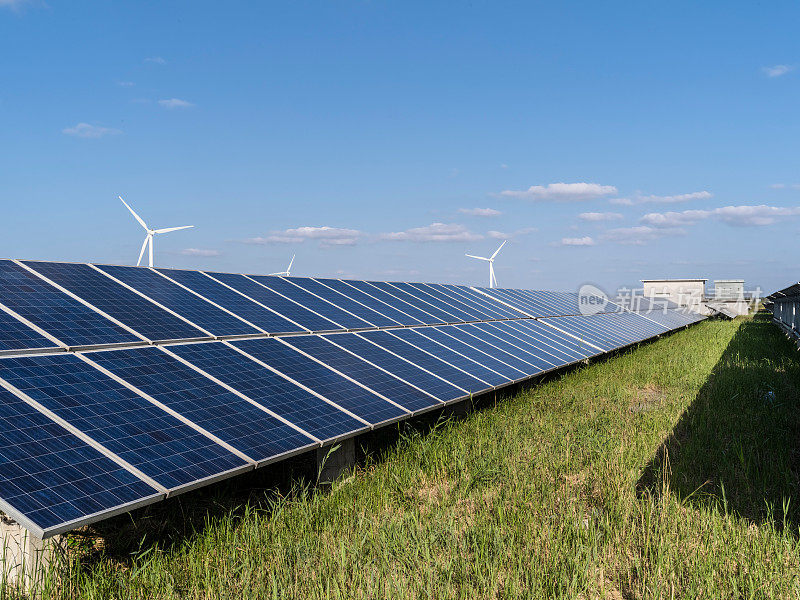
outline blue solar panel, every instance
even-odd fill
[[[267,369],[224,343],[216,342],[170,346],[169,350],[274,412],[305,431],[323,441],[365,429],[365,425],[304,389]]]
[[[123,323],[152,341],[209,337],[205,333],[191,326],[185,322],[84,264],[24,261],[26,265]]]
[[[299,326],[295,324],[220,283],[199,271],[168,269],[157,269],[162,273],[181,284],[230,311],[256,326],[271,334],[299,332],[304,330]]]
[[[375,281],[368,282],[368,284],[379,290],[397,298],[425,313],[431,315],[436,323],[447,323],[465,320],[458,316],[443,309],[429,304],[407,291],[406,292],[407,284],[399,283],[391,283]]]
[[[4,389],[0,389],[0,499],[41,530],[38,534],[52,534],[59,527],[85,519],[97,513],[157,498],[158,492],[111,460]]]
[[[358,334],[380,346],[404,357],[427,370],[440,376],[459,387],[473,394],[490,389],[490,385],[470,375],[434,356],[410,344],[386,331],[374,331]]]
[[[486,320],[490,319],[501,318],[500,314],[487,310],[465,297],[457,297],[440,285],[417,283],[416,284],[408,284],[424,293],[435,300],[430,300],[446,307],[451,306],[456,307],[465,313],[469,318],[469,320]]]
[[[546,343],[565,348],[580,358],[587,358],[598,355],[601,351],[588,345],[582,341],[572,336],[557,330],[539,321],[527,319],[523,320],[513,321],[516,327],[530,331],[532,335],[542,338]]]
[[[534,335],[532,331],[518,327],[516,322],[512,321],[493,322],[492,324],[502,330],[504,330],[514,337],[521,340],[546,353],[551,355],[561,363],[566,364],[579,360],[583,357],[573,352],[562,346],[555,345],[540,336]]]
[[[319,296],[357,316],[371,324],[380,327],[389,327],[398,325],[398,322],[378,312],[323,284],[318,281],[309,278],[287,277],[285,279],[302,288]]]
[[[327,331],[342,330],[341,326],[272,291],[242,275],[211,272],[209,275],[273,310],[309,331]]]
[[[510,353],[489,343],[484,336],[480,337],[470,334],[463,326],[439,327],[438,329],[442,332],[499,360],[530,376],[534,375],[542,371],[540,369],[526,361],[517,353]]]
[[[55,355],[7,359],[0,360],[0,377],[112,451],[167,488],[175,488],[243,466],[244,461],[91,366],[72,354]]]
[[[463,327],[462,329],[507,352],[519,357],[532,364],[542,371],[547,371],[555,367],[566,363],[549,355],[537,350],[537,348],[510,336],[508,332],[499,331],[488,324],[483,323]]]
[[[392,330],[392,334],[427,352],[432,354],[454,366],[491,385],[496,386],[508,383],[507,378],[472,360],[447,346],[442,345],[421,334],[420,329],[425,330],[430,328],[422,328],[418,329],[404,329]]]
[[[348,280],[344,283],[365,294],[369,295],[417,320],[420,323],[427,324],[442,323],[441,319],[416,307],[364,281]]]
[[[146,268],[102,265],[97,265],[100,269],[109,274],[201,328],[216,336],[254,334],[260,333],[257,329],[170,281],[157,273]]]
[[[0,352],[5,351],[14,351],[26,349],[36,349],[57,348],[56,344],[10,315],[4,312],[0,311]]]
[[[253,276],[252,278],[261,284],[275,292],[283,295],[306,307],[310,310],[338,324],[340,329],[359,329],[375,327],[373,324],[343,310],[337,306],[311,293],[287,280],[274,276]]]
[[[338,347],[318,336],[291,336],[283,339],[286,343],[310,355],[374,391],[402,406],[412,412],[427,409],[440,403],[424,392],[369,364],[360,358]]]
[[[421,286],[410,283],[403,283],[393,282],[385,285],[393,287],[419,300],[419,307],[430,312],[430,310],[439,311],[433,313],[437,315],[440,313],[452,323],[458,321],[476,321],[481,318],[469,308],[466,309],[458,303],[447,299],[436,298],[433,296]]]
[[[468,298],[478,304],[497,313],[504,318],[517,318],[526,317],[525,313],[514,309],[494,299],[468,287],[449,284],[439,284],[448,291],[454,294]]]
[[[527,373],[508,364],[504,363],[499,359],[483,352],[463,342],[445,334],[439,327],[428,327],[413,330],[419,334],[429,338],[470,358],[478,363],[491,369],[505,378],[505,382],[518,380],[527,376]]]
[[[532,363],[532,358],[537,360],[533,363],[546,370],[550,368],[562,366],[572,361],[559,355],[555,352],[550,352],[544,347],[525,337],[520,335],[514,330],[495,323],[479,323],[474,326],[487,334],[492,335],[501,340],[509,345],[508,349],[517,348],[528,353],[524,358]],[[494,339],[489,341],[494,344]]]
[[[324,337],[330,341],[370,361],[380,365],[384,369],[401,378],[412,383],[443,402],[447,402],[465,397],[467,393],[444,380],[426,371],[405,359],[397,356],[377,346],[355,334],[332,334]]]
[[[13,262],[8,260],[0,260],[0,302],[20,315],[69,346],[77,346],[124,343],[136,343],[141,339],[130,333]]]
[[[92,353],[87,356],[116,375],[221,439],[256,461],[263,461],[313,444],[311,439],[222,387],[157,348],[146,347],[134,349]]]
[[[545,319],[541,320],[554,327],[571,334],[605,351],[609,351],[619,346],[621,342],[612,340],[608,335],[600,334],[592,328],[587,327],[584,321],[587,317],[567,316]]]
[[[371,424],[376,424],[401,417],[407,413],[365,389],[335,373],[326,367],[306,357],[274,338],[236,341],[234,345],[261,361],[332,401]]]
[[[323,279],[317,278],[316,281],[349,298],[350,298],[391,319],[402,325],[418,325],[424,322],[391,306],[343,281],[335,279]]]

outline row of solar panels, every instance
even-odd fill
[[[473,289],[465,286],[276,277],[118,266],[0,260],[0,353],[45,351],[180,340],[273,335],[471,322],[516,318],[580,314],[577,294],[538,291]],[[606,313],[619,308],[609,303]]]
[[[0,261],[0,302],[9,321],[0,323],[0,340],[12,339],[20,324],[58,344],[49,348],[29,344],[27,355],[0,357],[0,506],[38,536],[53,535],[288,456],[576,362],[689,324],[697,318],[672,310],[641,315],[629,312],[578,315],[577,295],[517,290],[490,290],[453,286],[265,277],[121,267]],[[288,322],[293,335],[274,337]],[[454,325],[435,325],[446,319],[462,319]],[[241,330],[242,322],[256,327],[256,333]],[[181,342],[168,342],[176,335],[184,335]],[[227,336],[224,341],[199,341]]]

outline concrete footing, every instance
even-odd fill
[[[355,438],[349,438],[331,446],[326,446],[317,450],[317,461],[318,485],[324,485],[331,484],[342,475],[342,473],[354,466],[356,462],[355,442]]]
[[[7,583],[22,590],[31,591],[40,583],[59,546],[60,535],[43,540],[39,538],[8,517],[1,517],[0,522],[0,539],[2,539],[2,576]]]

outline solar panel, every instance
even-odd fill
[[[255,339],[232,342],[232,345],[288,376],[302,385],[335,402],[340,406],[369,423],[375,425],[407,416],[407,412],[341,376],[324,366],[306,357],[276,339]]]
[[[260,330],[231,314],[221,309],[195,294],[183,288],[149,268],[98,265],[98,268],[119,280],[200,328],[215,336],[227,336],[257,334]]]
[[[573,335],[597,347],[604,351],[610,351],[619,346],[624,345],[624,341],[614,340],[606,333],[600,332],[596,329],[587,323],[587,319],[594,318],[587,316],[567,316],[555,318],[543,319],[542,322]]]
[[[570,363],[585,358],[585,356],[558,342],[539,333],[520,325],[518,321],[504,321],[493,324],[506,329],[514,336],[527,341],[535,346],[556,357],[561,359],[566,363]]]
[[[158,499],[163,495],[112,460],[39,412],[7,390],[0,388],[0,505],[4,510],[37,536],[44,537],[77,527],[101,513],[121,512]]]
[[[424,322],[380,300],[376,297],[370,295],[343,281],[335,279],[324,279],[318,278],[313,280],[357,302],[366,306],[372,310],[381,314],[402,325],[418,325]]]
[[[201,295],[218,305],[234,313],[246,321],[266,332],[272,334],[290,333],[305,331],[302,327],[282,317],[278,314],[258,304],[252,300],[199,271],[168,269],[156,269],[162,274]]]
[[[86,354],[90,359],[159,402],[170,408],[245,455],[253,462],[259,463],[312,446],[313,440],[219,385],[157,348],[146,347],[126,350],[115,350]]]
[[[393,335],[388,331],[380,331],[364,332],[359,335],[383,348],[387,349],[406,358],[427,370],[442,377],[448,381],[472,394],[491,389],[491,385],[424,351]]]
[[[375,327],[372,323],[346,311],[334,304],[288,281],[276,276],[251,276],[254,280],[273,291],[293,300],[299,304],[339,325],[339,329],[361,329]]]
[[[342,326],[323,317],[248,278],[243,275],[212,272],[208,275],[240,292],[255,301],[267,307],[309,331],[329,331],[342,330]]]
[[[310,355],[330,367],[400,405],[410,412],[415,412],[428,409],[439,404],[438,401],[423,391],[397,378],[318,336],[293,336],[282,339],[289,345]]]
[[[449,293],[459,297],[467,298],[479,305],[498,314],[500,318],[522,318],[528,316],[523,312],[519,311],[499,302],[493,298],[468,287],[449,284],[434,284],[443,288]]]
[[[450,323],[465,320],[448,311],[441,307],[436,307],[425,302],[414,295],[407,291],[407,284],[370,281],[367,284],[385,293],[405,302],[407,304],[416,308],[420,311],[430,315],[439,323]]]
[[[481,317],[471,309],[440,295],[434,296],[435,292],[432,290],[426,290],[420,286],[412,283],[394,282],[389,284],[425,303],[419,306],[438,309],[449,317],[449,322],[481,320]]]
[[[57,344],[47,338],[7,313],[0,310],[0,354],[27,350],[60,349]]]
[[[244,461],[83,361],[72,353],[42,356],[0,359],[0,377],[112,451],[166,488],[174,489],[245,466]]]
[[[432,324],[442,322],[441,318],[437,317],[410,304],[393,295],[378,288],[365,281],[356,281],[346,280],[345,284],[386,304],[402,312],[423,324]]]
[[[529,336],[522,334],[517,330],[509,326],[508,322],[498,322],[494,323],[489,323],[475,324],[516,346],[529,351],[533,355],[541,358],[554,366],[563,366],[575,361],[578,358],[570,356],[536,340]]]
[[[299,287],[307,291],[315,294],[343,309],[359,317],[369,324],[379,327],[392,327],[400,324],[399,322],[374,310],[339,292],[313,279],[307,278],[291,277],[287,277],[286,280]]]
[[[25,261],[25,264],[65,289],[111,316],[150,340],[157,341],[197,338],[206,338],[208,335],[124,287],[87,265],[72,263],[53,263]]]
[[[323,337],[365,359],[380,365],[384,369],[406,381],[412,381],[415,385],[441,401],[446,402],[462,399],[468,395],[466,391],[455,386],[444,379],[418,366],[407,359],[375,345],[363,338],[355,334],[332,334]]]
[[[510,353],[490,343],[482,338],[471,334],[461,326],[451,326],[436,328],[441,332],[466,344],[524,373],[529,377],[540,372],[543,370],[528,362],[516,354]]]
[[[546,371],[552,369],[555,365],[551,362],[552,358],[521,342],[505,333],[490,327],[485,323],[477,323],[459,327],[462,331],[479,338],[497,348],[503,350],[509,354],[519,357],[540,371]]]
[[[0,301],[4,305],[56,338],[66,345],[74,347],[106,344],[137,343],[141,339],[67,295],[24,268],[8,260],[0,260]]]
[[[422,328],[420,329],[402,329],[392,330],[391,334],[425,351],[470,374],[491,386],[498,386],[509,382],[505,377],[448,346],[443,345],[421,334],[421,330],[426,330],[430,328]]]
[[[541,337],[544,341],[557,347],[564,347],[581,358],[585,359],[597,355],[603,351],[598,348],[593,347],[587,344],[582,340],[547,325],[540,321],[527,319],[513,322],[515,327],[528,330],[537,337]]]
[[[487,320],[503,317],[498,313],[488,309],[478,304],[471,299],[464,296],[457,296],[440,285],[421,283],[416,284],[409,284],[418,289],[424,291],[438,302],[443,304],[457,307],[469,314],[473,318],[470,320]]]

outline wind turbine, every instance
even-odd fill
[[[193,225],[158,229],[150,229],[143,219],[124,201],[121,196],[117,196],[146,231],[146,236],[142,245],[139,257],[137,263],[139,267],[146,248],[149,244],[149,266],[154,267],[153,257],[154,251],[154,235],[195,227]]]
[[[504,245],[506,244],[507,240],[504,240],[503,242],[497,249],[490,257],[482,257],[469,254],[465,254],[465,256],[470,257],[476,259],[487,261],[489,264],[489,287],[493,288],[497,287],[497,282],[494,271],[493,264],[496,257]]]
[[[291,269],[296,255],[293,255],[289,264],[289,265],[285,271],[281,272],[272,273],[269,275],[280,276],[290,276],[290,271]]]

